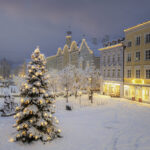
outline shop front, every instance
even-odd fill
[[[108,95],[114,97],[120,97],[121,95],[120,96],[120,91],[121,85],[119,83],[109,82],[104,82],[103,87],[103,94]]]
[[[131,86],[133,85],[124,85],[124,97],[129,99],[141,102],[145,102],[150,103],[150,87],[143,86],[137,85]]]

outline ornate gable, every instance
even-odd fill
[[[62,49],[60,48],[58,48],[57,55],[58,56],[62,55]]]
[[[78,47],[76,41],[74,41],[71,43],[70,50],[71,51],[77,51],[78,49]]]
[[[79,51],[88,50],[89,53],[92,54],[93,54],[93,52],[89,47],[87,44],[85,39],[82,39],[82,42],[80,46]]]
[[[63,54],[70,52],[69,51],[68,45],[66,43],[63,49]]]

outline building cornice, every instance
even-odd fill
[[[110,49],[123,46],[123,44],[121,43],[118,44],[109,46],[103,48],[97,49],[101,51]]]
[[[149,24],[150,26],[150,21],[146,21],[148,22],[144,22],[135,26],[125,29],[124,32],[133,31],[136,29],[138,29],[144,27]]]

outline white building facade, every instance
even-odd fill
[[[123,86],[124,72],[123,74],[124,66],[124,48],[123,43],[119,43],[114,45],[109,46],[99,49],[100,51],[100,63],[101,81],[100,87],[101,91],[101,94],[103,94],[118,97],[123,97]]]

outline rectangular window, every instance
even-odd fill
[[[136,70],[136,78],[140,78],[140,70]]]
[[[127,62],[131,62],[131,53],[128,53],[127,58]]]
[[[132,46],[132,42],[130,40],[127,45],[129,46],[127,47],[131,47]]]
[[[110,64],[110,56],[108,56],[108,64]]]
[[[135,55],[135,61],[140,61],[140,52],[136,52]]]
[[[120,63],[120,54],[118,54],[118,63]]]
[[[104,66],[106,61],[105,60],[105,55],[103,58],[103,62]]]
[[[115,77],[115,69],[113,69],[112,73],[112,77]]]
[[[146,50],[145,53],[145,60],[150,60],[150,50]]]
[[[110,77],[110,70],[108,70],[107,78],[108,77]]]
[[[150,69],[147,69],[146,72],[146,79],[150,79]]]
[[[113,65],[115,62],[115,55],[113,55]]]
[[[137,37],[136,38],[136,42],[135,43],[136,45],[140,45],[140,36],[139,36]]]
[[[118,69],[118,78],[120,78],[120,69]]]
[[[127,77],[130,78],[131,78],[131,70],[127,70]]]
[[[150,33],[148,34],[146,34],[145,39],[145,43],[150,43]]]
[[[105,78],[105,71],[104,69],[103,75]]]

